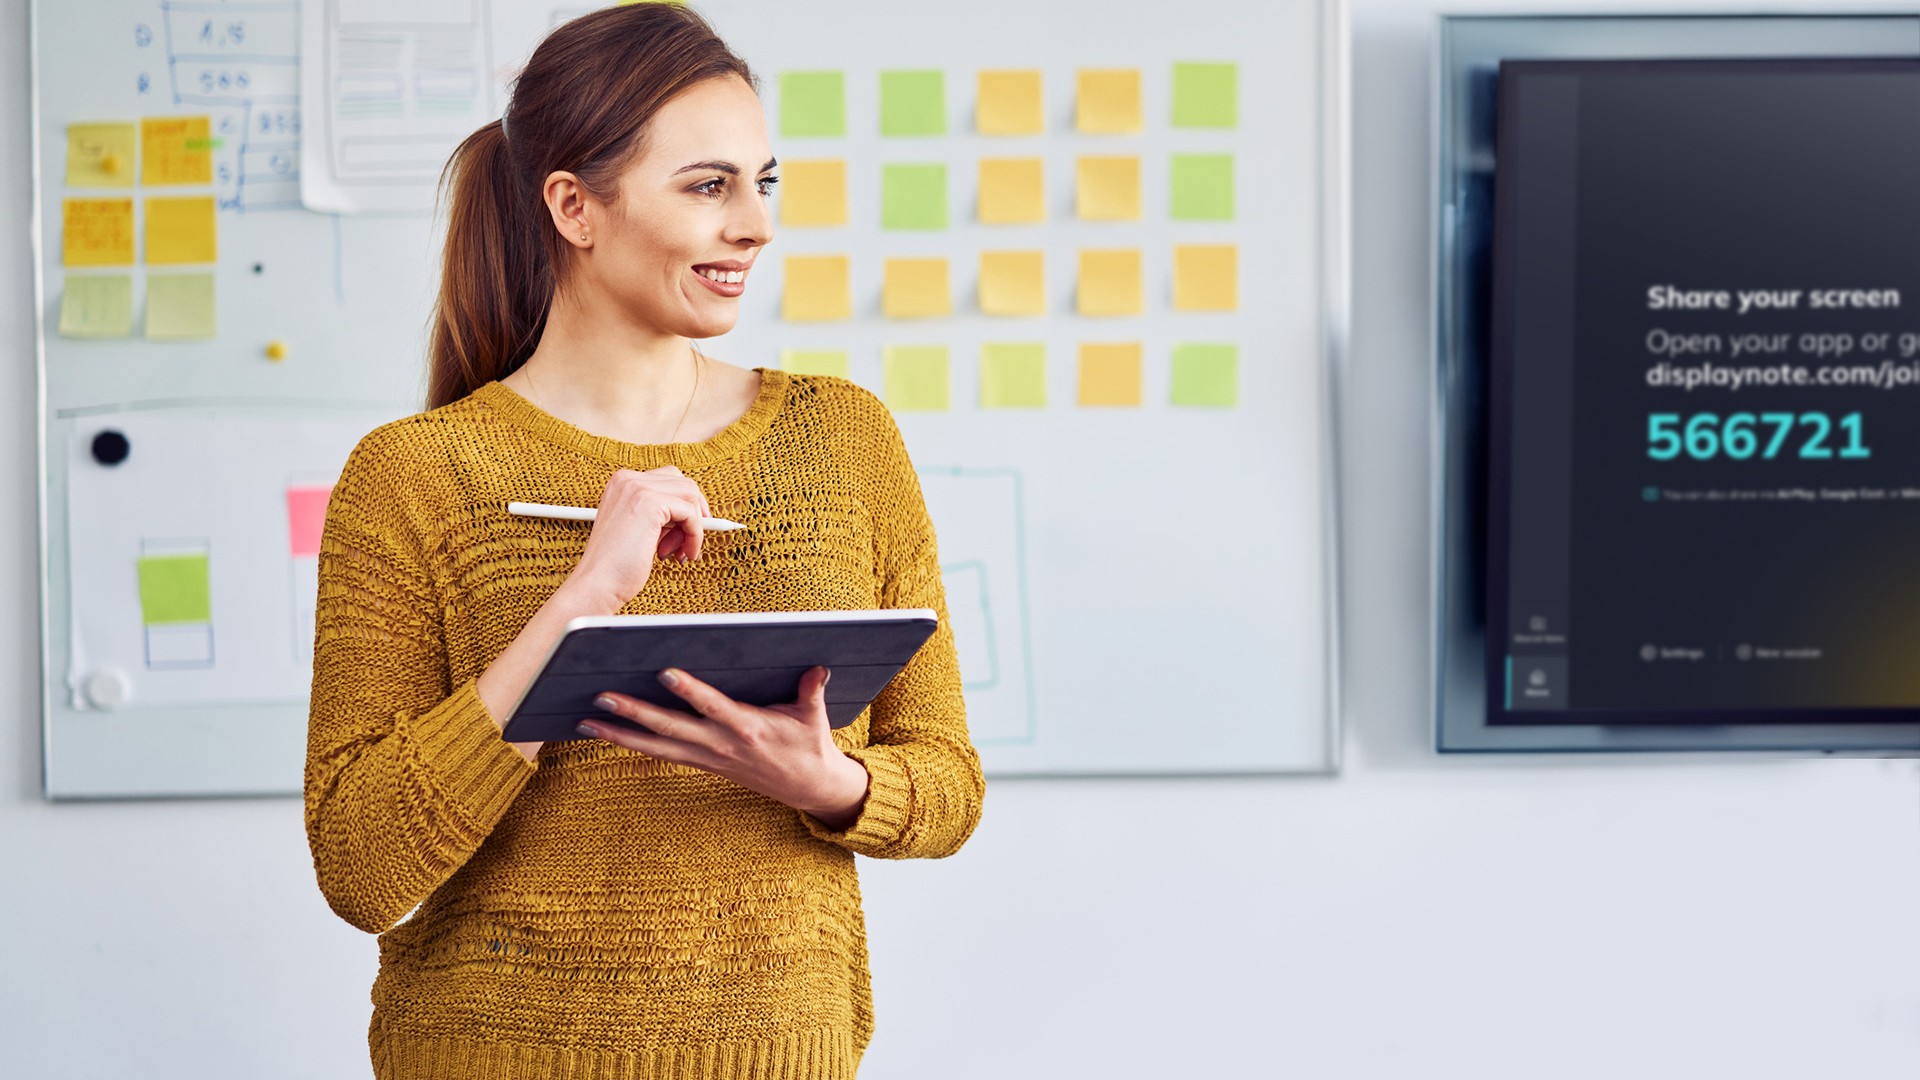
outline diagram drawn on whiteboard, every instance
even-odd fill
[[[1016,468],[924,468],[919,473],[925,500],[934,523],[942,557],[942,574],[967,705],[969,728],[976,744],[1031,743],[1037,731],[1030,628],[1022,476]]]

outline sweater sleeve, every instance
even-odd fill
[[[355,449],[330,499],[321,542],[309,730],[304,775],[305,824],[320,889],[335,912],[357,928],[378,933],[398,922],[473,855],[534,771],[532,765],[502,738],[472,679],[453,687],[435,587],[398,501],[407,484],[404,467],[375,451],[370,437]]]
[[[881,432],[873,447],[878,459],[872,501],[881,576],[880,606],[888,609],[928,607],[938,613],[938,629],[870,706],[868,746],[848,751],[870,774],[869,792],[857,819],[844,831],[832,831],[810,816],[802,815],[813,835],[874,858],[941,858],[957,852],[979,822],[984,798],[984,781],[978,755],[968,735],[954,635],[949,621],[934,531],[913,466],[891,414],[875,400],[870,414]]]

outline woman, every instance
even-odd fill
[[[978,821],[984,786],[966,725],[934,540],[910,461],[886,409],[850,382],[738,369],[704,357],[691,343],[732,328],[755,260],[769,241],[773,157],[750,73],[699,17],[673,4],[610,8],[562,26],[541,45],[520,78],[505,120],[475,132],[451,160],[449,232],[431,347],[430,411],[380,428],[357,446],[331,498],[322,546],[305,816],[321,889],[343,919],[382,936],[369,1045],[378,1077],[851,1077],[873,1029],[855,855],[938,858],[958,849]],[[504,743],[500,725],[569,619],[586,614],[935,607],[941,628],[856,724],[829,730],[819,668],[790,705],[761,709],[732,702],[683,673],[663,678],[688,704],[675,712],[612,695],[600,707],[647,728],[584,722],[590,740],[548,745]],[[599,506],[593,527],[507,515],[509,500]],[[710,513],[743,521],[747,530],[703,537],[697,519]]]

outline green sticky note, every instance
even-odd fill
[[[946,411],[950,408],[949,361],[947,346],[888,346],[884,358],[884,382],[886,404],[895,411]]]
[[[1187,128],[1233,128],[1237,126],[1237,65],[1232,63],[1187,63],[1174,63],[1173,82],[1172,126]]]
[[[1186,344],[1175,347],[1173,358],[1171,402],[1176,405],[1216,407],[1230,407],[1237,404],[1237,346],[1230,344]]]
[[[58,332],[63,336],[77,338],[123,338],[132,335],[133,284],[128,275],[98,275],[94,276],[69,276],[65,283],[59,317]]]
[[[936,70],[915,70],[911,71],[882,71],[881,76],[881,135],[886,136],[935,136],[946,134],[946,110],[943,72]]]
[[[882,189],[882,225],[887,230],[942,230],[948,227],[947,171],[945,164],[891,164],[883,166]]]
[[[841,350],[800,349],[788,349],[781,352],[782,366],[787,373],[806,375],[823,375],[846,379],[850,378],[849,372],[850,368],[848,352]]]
[[[985,344],[982,349],[981,372],[981,403],[983,408],[1044,408],[1046,401],[1045,347],[1040,343]]]
[[[208,339],[216,336],[215,277],[209,273],[195,274],[149,274],[145,334],[148,340],[187,340]]]
[[[1172,159],[1171,190],[1171,216],[1175,221],[1229,221],[1233,219],[1235,198],[1233,157],[1229,154],[1173,154]]]
[[[783,136],[836,137],[845,136],[845,98],[843,73],[836,71],[808,71],[804,72],[783,72],[779,79],[780,111],[780,129]]]
[[[175,555],[140,557],[137,562],[139,589],[144,625],[195,623],[210,622],[211,616],[209,558],[204,554]]]

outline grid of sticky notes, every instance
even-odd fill
[[[139,332],[150,341],[189,341],[213,338],[217,329],[214,265],[218,255],[217,203],[213,194],[212,124],[208,116],[160,116],[131,121],[73,123],[67,126],[66,169],[58,241],[64,277],[56,327],[61,336],[80,339],[130,338],[136,334],[136,267],[146,266],[144,319]]]
[[[1068,359],[1075,377],[1058,382],[1080,407],[1144,406],[1148,362],[1163,366],[1151,381],[1173,406],[1232,407],[1239,402],[1238,344],[1231,341],[1183,341],[1149,358],[1143,329],[1128,320],[1240,310],[1240,246],[1219,225],[1236,221],[1234,131],[1239,127],[1238,64],[1228,62],[1173,63],[1164,108],[1151,122],[1140,68],[1079,68],[1050,100],[1047,71],[983,69],[957,80],[943,70],[878,70],[873,114],[850,123],[847,71],[787,71],[778,76],[778,127],[787,144],[779,197],[779,224],[800,231],[795,245],[814,249],[785,256],[781,317],[793,323],[845,323],[875,312],[882,322],[920,320],[891,337],[937,334],[937,320],[966,315],[1025,320],[1063,315],[1102,322]],[[1038,409],[1048,407],[1048,346],[1030,332],[979,346],[977,401],[985,409]],[[953,345],[921,341],[883,346],[879,370],[885,398],[898,411],[940,411],[955,407]],[[855,365],[848,349],[785,349],[781,362],[789,371],[846,377]],[[1049,135],[1050,126],[1075,137],[1070,175],[1050,176],[1045,146],[1017,141]],[[872,256],[822,247],[835,230],[876,226],[885,240]],[[1134,144],[1163,119],[1168,128],[1187,129],[1174,152],[1148,156]],[[962,162],[937,140],[959,134],[1009,139]],[[1005,228],[1006,241],[978,251],[950,239],[959,225]],[[819,140],[842,140],[867,123],[880,136],[878,161]],[[1049,257],[1050,225],[1071,222],[1076,239],[1071,260]],[[1176,242],[1147,245],[1140,236],[1148,222],[1174,222]],[[1171,288],[1164,297],[1149,297],[1149,269],[1170,268]],[[855,280],[878,282],[878,298],[854,295]],[[963,198],[967,180],[974,181],[972,206]]]

